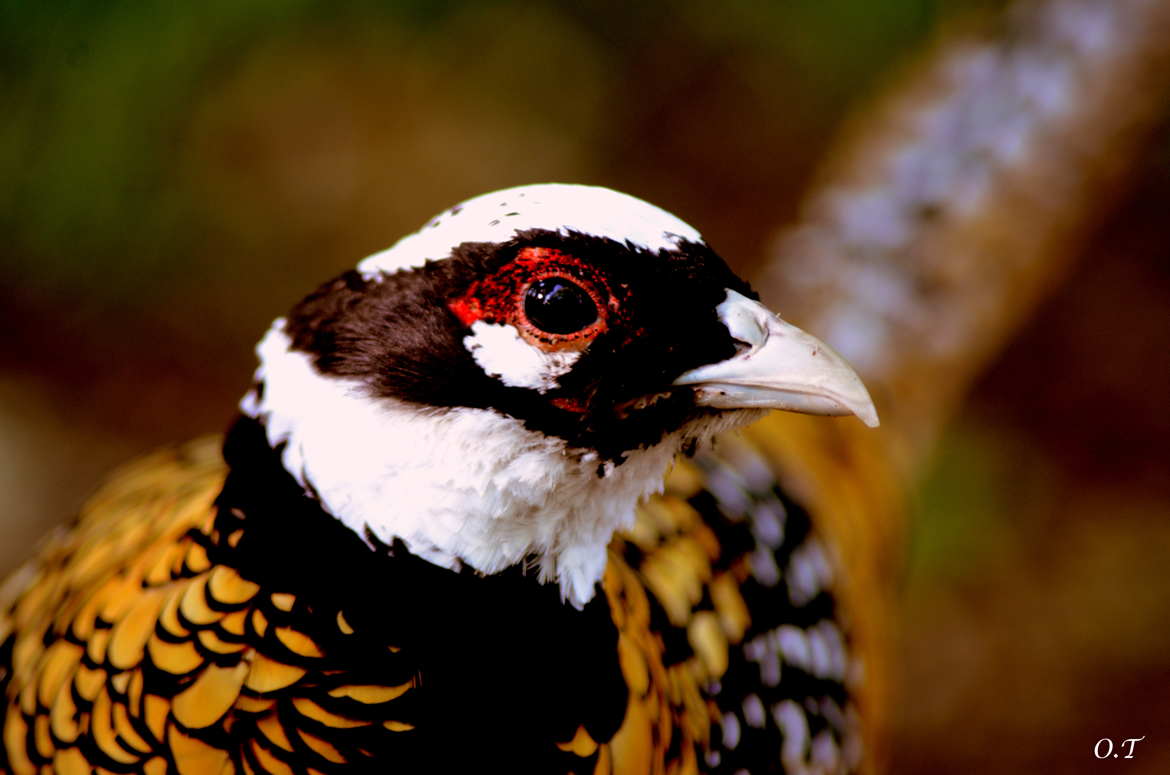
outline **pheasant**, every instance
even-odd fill
[[[501,771],[590,773],[851,771],[860,759],[859,724],[850,686],[854,665],[836,606],[831,564],[799,497],[781,488],[766,449],[776,434],[727,435],[773,409],[878,420],[863,383],[833,350],[768,311],[691,226],[650,204],[604,188],[547,184],[498,191],[463,203],[313,292],[274,323],[257,347],[260,365],[227,436],[158,453],[121,471],[93,497],[74,526],[59,533],[0,589],[0,679],[5,772],[288,773]]]

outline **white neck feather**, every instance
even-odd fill
[[[245,413],[264,421],[270,445],[285,444],[282,463],[303,486],[312,486],[324,509],[364,538],[367,529],[383,542],[401,539],[412,552],[436,564],[456,570],[463,563],[482,573],[492,573],[536,557],[542,581],[557,580],[564,598],[579,608],[591,599],[605,568],[607,545],[615,531],[632,523],[636,502],[661,488],[664,473],[685,438],[707,435],[728,421],[706,420],[668,437],[654,447],[632,452],[621,466],[607,465],[601,478],[596,454],[570,449],[563,441],[526,429],[520,421],[493,411],[467,408],[431,409],[371,395],[361,382],[320,375],[306,354],[291,350],[280,318],[257,347],[261,365],[256,376],[265,384],[260,401],[252,392],[240,404]]]

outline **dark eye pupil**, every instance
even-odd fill
[[[524,309],[529,322],[537,328],[549,334],[570,334],[582,330],[597,320],[597,309],[591,297],[580,287],[565,279],[553,277],[539,280],[529,287],[525,296]]]

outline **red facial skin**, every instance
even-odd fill
[[[469,327],[476,321],[512,324],[524,340],[544,351],[583,350],[598,336],[610,329],[610,322],[621,322],[623,318],[621,299],[614,292],[606,278],[591,265],[559,250],[539,247],[529,247],[521,250],[514,260],[490,275],[476,282],[461,296],[449,303],[449,308],[464,325]],[[525,293],[531,284],[550,277],[561,277],[571,281],[589,294],[597,307],[598,317],[595,322],[579,331],[568,334],[552,334],[536,328],[527,318],[524,311]]]
[[[467,328],[477,321],[513,325],[526,342],[546,352],[586,349],[597,337],[613,328],[629,330],[628,336],[636,336],[624,310],[625,287],[614,289],[606,277],[590,264],[557,249],[538,247],[528,247],[520,250],[515,259],[488,276],[473,283],[463,295],[449,302],[449,308]],[[553,334],[539,329],[528,320],[524,310],[525,294],[532,283],[550,277],[560,277],[572,281],[592,298],[597,308],[597,320],[581,330],[567,334]],[[581,413],[587,410],[581,399],[565,397],[551,398],[551,404],[567,411]]]

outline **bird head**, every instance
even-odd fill
[[[540,580],[557,582],[567,600],[580,607],[591,598],[605,567],[606,546],[615,530],[631,523],[637,500],[660,488],[665,470],[679,451],[690,451],[718,431],[748,422],[768,409],[855,415],[873,426],[877,415],[861,381],[833,350],[769,312],[692,227],[655,206],[606,188],[549,184],[518,187],[476,197],[439,215],[421,229],[316,290],[275,323],[257,348],[260,362],[254,387],[241,404],[244,412],[262,422],[285,467],[323,508],[376,547],[400,541],[412,552],[442,566],[490,574],[520,563],[539,569]]]

